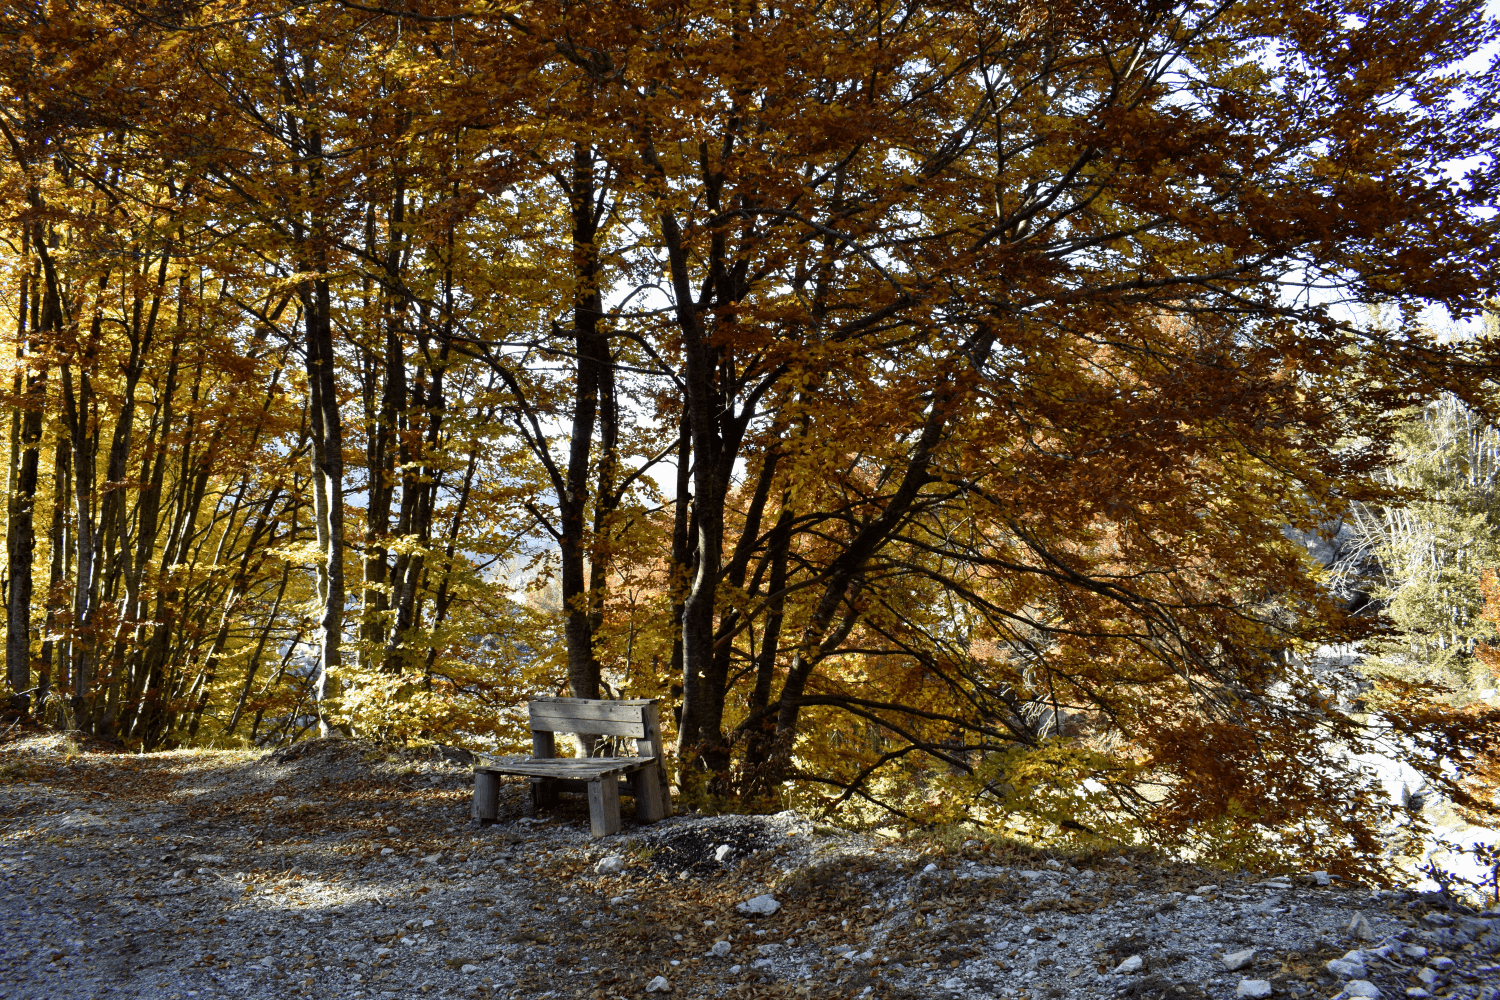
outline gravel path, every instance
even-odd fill
[[[1442,899],[1320,885],[1312,875],[1265,882],[1140,859],[1003,854],[972,841],[946,850],[851,836],[795,816],[678,818],[591,841],[581,802],[540,820],[521,816],[521,785],[508,786],[499,823],[479,830],[468,824],[469,769],[459,754],[390,752],[352,741],[320,741],[272,755],[220,752],[108,753],[58,737],[32,737],[0,747],[0,998],[374,997],[834,997],[1182,1000],[1186,998],[1423,996],[1500,1000],[1500,915],[1450,909]],[[756,898],[772,913],[740,912]]]

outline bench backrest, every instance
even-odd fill
[[[637,752],[642,756],[661,756],[662,750],[657,701],[652,699],[597,700],[554,697],[542,697],[529,701],[530,728],[533,735],[534,757],[554,757],[552,733],[585,734],[634,738],[637,742]]]

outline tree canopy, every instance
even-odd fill
[[[912,823],[965,817],[1038,836],[1137,838],[1237,864],[1300,856],[1345,873],[1375,873],[1388,804],[1347,755],[1384,741],[1463,797],[1461,762],[1495,752],[1493,721],[1399,677],[1370,715],[1340,710],[1317,674],[1318,647],[1376,638],[1380,625],[1351,611],[1293,535],[1395,501],[1406,486],[1385,473],[1411,404],[1446,397],[1493,415],[1494,341],[1436,337],[1423,315],[1477,318],[1494,292],[1499,73],[1481,64],[1498,31],[1477,2],[1172,3],[482,3],[232,0],[146,5],[62,0],[9,5],[0,22],[0,233],[13,348],[7,540],[7,677],[39,713],[147,747],[344,732],[515,746],[528,693],[660,697],[672,709],[677,781],[690,801],[723,809],[803,804]]]

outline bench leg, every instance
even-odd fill
[[[610,836],[619,832],[621,823],[620,816],[618,778],[612,775],[600,780],[596,780],[588,782],[588,795],[590,811],[591,832],[594,837]]]
[[[500,782],[499,776],[492,773],[476,772],[474,776],[474,787],[472,809],[472,818],[481,823],[494,822],[498,817],[498,802]]]
[[[630,776],[632,791],[636,804],[637,818],[644,822],[654,822],[666,818],[666,810],[662,800],[662,785],[659,775],[659,768],[652,766],[633,772]]]

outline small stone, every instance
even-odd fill
[[[764,894],[737,904],[736,909],[739,913],[760,916],[771,916],[780,910],[781,905],[772,895]]]
[[[732,849],[730,845],[726,844],[721,844],[715,849],[714,856],[715,861],[722,863],[731,855]]]
[[[395,836],[399,835],[400,832],[398,828],[394,826],[388,826],[386,831],[388,835]]]
[[[708,951],[708,956],[718,958],[723,958],[729,955],[732,949],[731,942],[727,941],[717,941]]]
[[[672,989],[671,985],[665,977],[661,976],[657,976],[650,981],[646,987],[645,992],[650,993],[657,992],[666,993],[670,993]]]
[[[1423,968],[1416,973],[1416,977],[1426,985],[1430,987],[1437,983],[1440,977],[1436,971],[1430,968]]]
[[[1217,887],[1213,885],[1206,885],[1195,888],[1194,892],[1199,895],[1204,896],[1210,895],[1216,892]]]
[[[441,852],[426,856],[422,858],[423,863],[432,864],[437,863],[441,858]]]
[[[390,847],[382,848],[380,852],[382,856],[386,856],[391,855],[395,853],[395,849]]]
[[[1325,871],[1317,871],[1310,874],[1318,886],[1326,886],[1331,884],[1333,878]]]
[[[627,897],[621,896],[610,897],[609,905],[614,906],[624,905],[627,901]]]
[[[1365,975],[1365,969],[1363,964],[1350,962],[1340,959],[1330,959],[1325,964],[1325,968],[1335,976],[1348,979],[1355,979]]]
[[[1143,965],[1143,958],[1139,955],[1132,955],[1124,960],[1115,968],[1114,972],[1118,974],[1127,974],[1139,971]]]
[[[1252,962],[1256,953],[1256,948],[1250,948],[1238,952],[1222,955],[1221,960],[1226,970],[1231,971],[1239,970]]]
[[[471,974],[480,971],[478,965],[466,964],[460,968],[459,972],[466,974]]]
[[[922,869],[922,874],[930,874],[938,870],[938,866],[934,863],[930,863]]]
[[[1353,938],[1366,941],[1374,939],[1376,935],[1364,915],[1357,913],[1351,920],[1347,928],[1347,933]]]
[[[742,965],[736,964],[730,967],[728,971],[732,975],[738,975],[742,970]]]
[[[1252,998],[1256,1000],[1270,996],[1272,991],[1271,983],[1266,980],[1260,980],[1242,979],[1237,986],[1235,996],[1242,998]]]
[[[1370,998],[1378,998],[1382,996],[1381,990],[1372,983],[1366,980],[1358,979],[1345,983],[1344,993],[1347,997]]]
[[[421,924],[422,928],[432,927],[435,923],[435,921],[431,919],[424,919]]]
[[[1441,928],[1451,926],[1453,922],[1453,918],[1450,915],[1436,912],[1430,912],[1422,917],[1422,922],[1430,927]]]
[[[1054,870],[1062,870],[1063,865],[1054,858],[1053,859],[1049,859],[1045,862],[1045,866]]]
[[[1431,993],[1427,990],[1420,987],[1408,987],[1405,992],[1406,996],[1416,998],[1430,997]]]
[[[601,874],[612,874],[620,872],[624,870],[626,866],[626,859],[617,855],[611,855],[600,860],[595,866],[596,873]]]
[[[270,800],[274,803],[279,802],[283,802],[287,801],[287,797],[278,795],[279,796],[273,796]]]
[[[1432,968],[1440,972],[1446,972],[1452,970],[1455,965],[1454,960],[1448,957],[1438,957],[1430,960],[1427,964]]]
[[[391,953],[392,949],[383,947],[375,949],[373,953],[374,958],[377,960]]]
[[[971,850],[982,846],[978,840],[970,839],[964,841],[961,846],[961,849],[966,850]]]
[[[1428,949],[1422,946],[1416,945],[1404,945],[1401,950],[1403,955],[1409,958],[1419,960],[1426,958],[1428,954]]]

